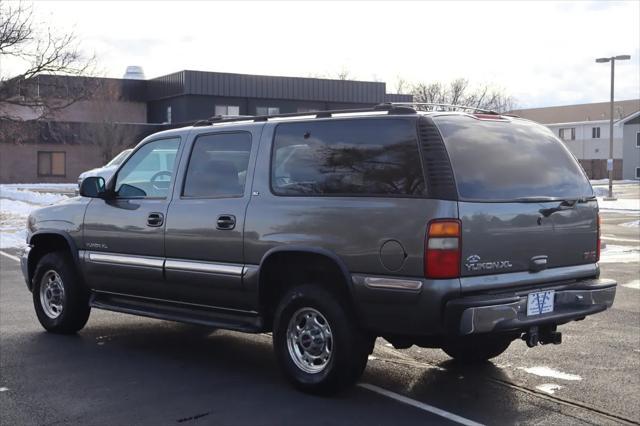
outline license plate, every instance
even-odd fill
[[[546,291],[531,293],[528,294],[527,316],[533,316],[553,312],[554,308],[554,298],[555,290],[550,290]]]

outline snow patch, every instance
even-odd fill
[[[558,390],[562,389],[564,387],[559,385],[551,383],[546,383],[535,387],[537,389],[541,391],[552,395],[553,394]]]
[[[528,373],[543,377],[550,377],[570,381],[578,381],[582,380],[582,377],[572,374],[564,373],[545,366],[538,366],[534,367],[527,368],[521,367],[518,368]]]
[[[600,210],[605,211],[636,211],[640,212],[640,199],[618,199],[614,201],[608,201],[601,197],[597,197],[598,205]]]
[[[607,244],[605,248],[601,251],[600,263],[635,263],[640,262],[640,250],[638,247]]]
[[[622,285],[625,287],[633,289],[640,290],[640,279],[636,279]]]
[[[628,222],[620,224],[620,226],[627,227],[640,227],[640,220],[635,220],[637,221]]]

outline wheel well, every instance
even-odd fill
[[[350,292],[350,284],[347,280],[349,279],[334,259],[322,254],[306,252],[292,252],[284,251],[271,254],[261,265],[259,279],[259,294],[260,310],[264,317],[265,325],[270,328],[273,322],[273,317],[279,301],[286,291],[295,286],[303,284],[314,284],[319,285],[333,293],[346,305],[347,309],[353,309],[353,302]]]
[[[28,268],[30,288],[31,286],[31,281],[37,265],[40,259],[46,254],[57,251],[66,251],[71,257],[73,254],[71,248],[67,240],[62,235],[56,234],[38,234],[33,236],[30,242],[32,248],[29,255]]]

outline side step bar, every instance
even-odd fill
[[[255,333],[264,331],[262,316],[255,312],[230,310],[219,308],[153,299],[117,294],[98,292],[93,292],[90,299],[90,306],[94,308],[165,320],[203,325],[218,328],[244,332],[251,332]]]

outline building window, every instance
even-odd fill
[[[592,130],[592,138],[595,139],[599,139],[600,137],[600,127],[593,127]]]
[[[38,176],[45,177],[66,177],[66,152],[38,151],[37,154],[37,160]]]
[[[168,123],[172,123],[172,108],[171,106],[167,106],[166,113],[166,122]]]
[[[640,167],[636,167],[636,179],[640,179]]]
[[[215,115],[220,116],[238,116],[240,115],[240,111],[239,106],[235,105],[216,105],[215,108]]]
[[[280,109],[277,107],[257,107],[256,110],[256,114],[260,116],[269,115],[276,115],[280,113]]]
[[[636,147],[639,148],[640,148],[640,132],[639,130],[636,134]]]
[[[564,140],[575,140],[575,128],[561,128],[559,131],[559,137]]]

